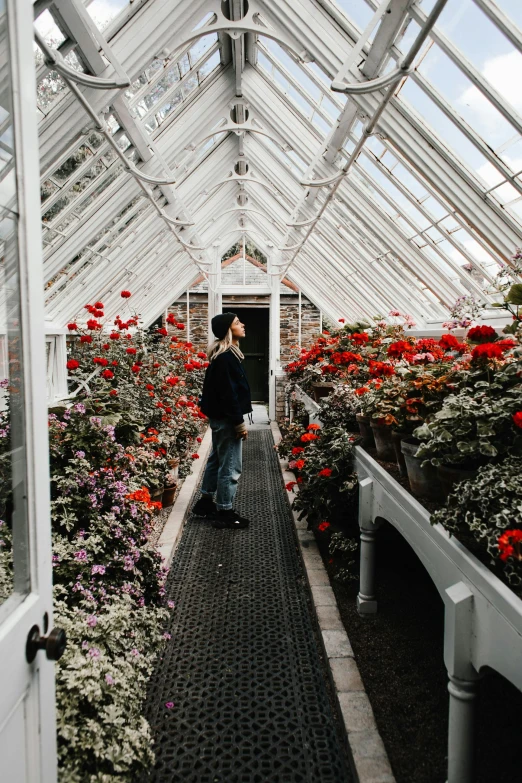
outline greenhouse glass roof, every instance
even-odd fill
[[[522,241],[522,7],[518,0],[283,0],[205,0],[38,0],[34,3],[41,169],[42,218],[47,319],[55,327],[64,327],[92,298],[103,298],[108,315],[116,315],[121,288],[129,288],[146,323],[152,322],[219,257],[243,236],[272,258],[273,268],[296,284],[329,318],[362,318],[396,308],[412,314],[420,327],[443,321],[456,298],[468,293],[485,303],[494,301],[494,281]]]

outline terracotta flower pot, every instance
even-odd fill
[[[370,422],[370,426],[373,432],[377,453],[378,459],[389,462],[395,460],[395,453],[392,440],[392,433],[391,426],[378,419],[372,419]]]
[[[370,426],[370,418],[362,415],[363,414],[356,414],[356,420],[358,424],[360,433],[362,437],[362,441],[360,445],[363,447],[370,447],[370,448],[375,446],[374,433]]]
[[[437,474],[436,468],[428,463],[426,466],[422,467],[423,460],[414,456],[420,444],[418,440],[412,437],[408,437],[401,441],[401,449],[405,459],[408,478],[411,490],[414,495],[432,500],[436,500],[441,498],[442,490]]]
[[[405,459],[401,449],[401,440],[407,438],[408,434],[406,431],[392,430],[391,437],[398,469],[400,476],[403,478],[407,476],[407,472]]]
[[[163,492],[161,498],[163,507],[172,506],[174,502],[174,497],[177,489],[177,485],[178,484],[163,488]]]
[[[440,483],[442,487],[443,494],[445,499],[452,492],[456,484],[463,481],[475,479],[477,475],[478,469],[471,469],[458,465],[443,465],[437,467],[437,472]]]

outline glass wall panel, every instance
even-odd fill
[[[0,81],[0,603],[4,602],[14,593],[26,593],[29,588],[29,573],[27,535],[25,439],[24,432],[24,410],[18,254],[18,205],[16,187],[16,165],[12,113],[6,14],[4,5],[0,2],[0,62],[2,66],[2,77]]]

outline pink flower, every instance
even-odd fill
[[[165,703],[165,707],[170,710],[171,709],[174,707],[174,703],[169,701]]]
[[[75,560],[80,561],[86,561],[87,559],[87,555],[86,551],[83,549],[76,552],[75,552],[74,556]]]
[[[90,648],[88,651],[88,655],[92,658],[99,658],[101,654],[99,649],[97,648]]]
[[[114,684],[114,680],[112,676],[110,674],[106,674],[105,676],[105,680],[107,684],[111,686],[112,685]]]
[[[93,565],[92,569],[91,570],[91,574],[93,575],[97,574],[104,575],[106,570],[105,566],[101,565]]]
[[[87,625],[90,627],[95,627],[97,624],[97,620],[96,616],[92,615],[89,615],[87,618]]]
[[[391,310],[389,313],[390,316],[394,317],[398,317],[400,316],[400,312],[397,310]]]

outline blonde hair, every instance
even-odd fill
[[[216,339],[210,346],[207,352],[207,355],[210,362],[214,360],[218,356],[222,353],[226,352],[232,347],[233,343],[233,339],[231,329],[229,328],[224,338],[220,339]]]

